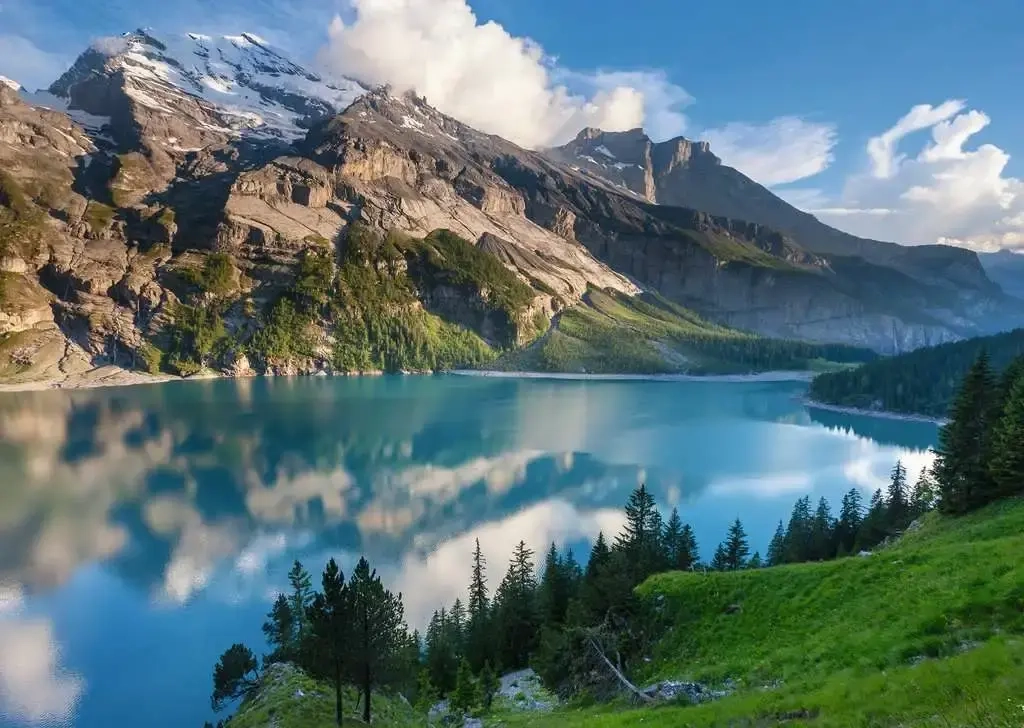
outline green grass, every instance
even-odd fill
[[[44,221],[44,215],[32,202],[10,174],[0,169],[0,259],[16,254],[25,253],[28,249],[34,253],[38,245]]]
[[[664,706],[639,710],[621,705],[559,710],[547,715],[507,714],[484,725],[529,726],[536,728],[616,728],[639,725],[654,728],[770,728],[776,726],[810,726],[828,728],[1019,728],[1024,722],[1024,640],[997,638],[969,652],[947,658],[865,675],[838,672],[814,687],[794,683],[770,690],[751,690],[711,703],[695,706]]]
[[[616,292],[591,289],[581,304],[564,311],[548,334],[531,348],[506,355],[499,363],[505,369],[602,373],[742,373],[769,370],[827,368],[835,366],[834,361],[865,360],[874,356],[871,352],[850,347],[768,339],[706,321],[693,312],[655,295],[629,296]]]
[[[600,706],[578,711],[567,710],[523,724],[558,727],[647,725],[660,726],[774,725],[849,726],[1021,727],[1024,713],[1024,500],[1016,499],[993,505],[959,521],[931,514],[921,529],[870,556],[731,573],[665,573],[650,578],[637,591],[653,604],[661,603],[661,618],[669,625],[638,681],[642,683],[656,679],[696,679],[716,686],[733,679],[739,687],[734,695],[702,706],[637,710]]]
[[[115,211],[110,207],[94,200],[90,200],[87,205],[84,215],[84,219],[94,234],[98,235],[107,230],[111,225],[114,219]]]
[[[231,728],[265,728],[270,725],[279,728],[331,728],[335,726],[335,697],[332,685],[316,681],[289,665],[275,665],[270,668],[272,677],[264,680],[263,687],[256,695],[242,704],[230,722]],[[396,696],[376,692],[372,696],[372,725],[388,727],[423,725],[425,721],[417,717],[412,708]],[[357,693],[352,687],[343,690],[343,704],[345,723],[363,724],[357,706]]]

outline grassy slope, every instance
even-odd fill
[[[826,357],[863,360],[872,356],[869,352],[838,346],[823,347],[795,342],[766,339],[706,321],[693,312],[659,297],[648,295],[633,298],[622,294],[593,289],[586,295],[585,302],[562,313],[553,329],[533,347],[506,355],[499,363],[502,369],[604,373],[741,373],[774,369],[813,369],[824,365]]]
[[[1009,364],[1013,358],[1024,353],[1024,328],[1010,332],[915,350],[906,354],[872,362],[852,371],[822,375],[813,382],[810,392],[813,398],[824,403],[869,409],[880,408],[889,411],[923,414],[937,417],[946,416],[962,377],[983,349],[987,352],[995,369],[1000,370]]]
[[[333,687],[328,684],[317,682],[289,665],[276,665],[271,667],[272,672],[259,692],[240,706],[230,721],[230,728],[330,728],[335,726],[335,707]],[[411,707],[397,697],[374,693],[372,697],[372,724],[386,728],[423,724]],[[357,702],[357,692],[352,688],[347,688],[342,696],[346,723],[363,725]]]
[[[731,677],[741,686],[734,696],[697,707],[667,707],[639,710],[596,708],[560,712],[548,718],[512,719],[505,724],[543,727],[652,725],[656,726],[779,725],[846,726],[956,726],[1020,728],[1024,720],[1024,504],[1019,498],[957,521],[931,516],[921,530],[869,557],[724,574],[667,573],[653,577],[639,588],[646,597],[665,596],[666,615],[673,626],[660,643],[645,679],[690,677],[718,684]],[[740,612],[727,615],[726,606],[740,604]],[[779,680],[781,687],[764,689]]]

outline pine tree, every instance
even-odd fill
[[[831,513],[830,506],[823,496],[819,501],[811,523],[811,551],[810,558],[814,560],[827,560],[833,558],[836,552],[835,541],[835,523]]]
[[[575,558],[573,550],[568,548],[563,563],[563,569],[568,587],[570,599],[578,597],[581,582],[583,577],[583,570]]]
[[[665,526],[664,521],[659,511],[656,508],[651,517],[651,542],[648,548],[648,558],[649,562],[646,567],[650,573],[656,573],[665,570],[668,566],[668,562],[665,556]]]
[[[836,555],[845,555],[851,553],[854,549],[863,518],[862,509],[862,498],[860,492],[855,488],[851,488],[843,497],[840,513],[836,526]]]
[[[720,543],[716,548],[712,560],[710,564],[710,568],[717,571],[724,571],[728,570],[728,557],[725,543]]]
[[[909,505],[911,518],[916,518],[935,508],[937,500],[937,488],[933,478],[928,468],[923,468],[913,489]]]
[[[657,511],[654,499],[643,483],[632,492],[625,508],[626,520],[623,531],[616,540],[615,549],[622,552],[628,557],[628,561],[633,577],[638,583],[657,570],[661,535],[661,517]]]
[[[680,547],[682,535],[682,522],[677,508],[673,508],[671,512],[663,533],[663,560],[671,568],[677,568],[678,559],[677,558]]]
[[[1003,371],[999,379],[996,398],[998,403],[1002,403],[1003,407],[1003,411],[1005,411],[1005,404],[1009,402],[1012,396],[1014,386],[1020,378],[1024,378],[1024,355],[1020,355],[1015,358],[1011,362]]]
[[[545,560],[545,565],[539,589],[539,604],[544,622],[551,626],[564,624],[569,603],[571,586],[570,579],[566,564],[560,557],[556,545],[552,543]]]
[[[602,583],[606,573],[610,566],[611,554],[602,531],[600,532],[591,550],[583,579],[582,592],[582,598],[586,611],[592,620],[601,621],[611,605]]]
[[[451,631],[446,610],[442,608],[439,612],[435,611],[428,626],[425,643],[425,663],[430,675],[431,682],[443,696],[447,694],[454,688],[458,661],[451,636]]]
[[[481,699],[485,710],[490,711],[494,695],[500,688],[501,684],[499,679],[495,672],[492,668],[490,662],[486,662],[478,681]]]
[[[813,552],[813,541],[812,518],[809,496],[796,501],[785,535],[785,563],[798,563],[810,560]]]
[[[691,570],[698,559],[696,541],[692,528],[687,524],[683,524],[677,509],[673,508],[663,532],[663,567],[671,569],[685,571]]]
[[[727,570],[737,570],[745,568],[750,551],[747,536],[738,517],[729,528],[725,545],[725,564]]]
[[[940,430],[940,441],[934,470],[940,493],[939,507],[944,513],[961,514],[983,505],[991,489],[989,484],[990,434],[995,407],[993,403],[994,384],[987,355],[982,353],[964,378],[951,410],[949,422]]]
[[[482,553],[479,540],[476,538],[475,545],[471,581],[469,589],[469,617],[485,614],[488,608],[488,593],[486,585],[486,560]]]
[[[873,548],[879,544],[886,536],[887,507],[881,490],[877,489],[872,496],[867,514],[862,521],[855,543],[855,549],[861,550]]]
[[[782,522],[780,519],[775,533],[769,545],[767,556],[769,566],[776,566],[785,563],[786,551],[786,545],[785,530]]]
[[[297,559],[288,575],[289,583],[292,590],[289,600],[294,627],[294,642],[296,647],[302,643],[305,637],[309,622],[307,613],[313,599],[312,579],[310,575]]]
[[[450,699],[451,708],[458,715],[469,714],[478,702],[478,691],[476,682],[473,677],[471,668],[467,660],[463,659],[460,663],[457,673],[455,688]]]
[[[342,689],[347,672],[350,645],[352,612],[348,589],[342,572],[332,557],[322,574],[322,591],[315,594],[309,611],[311,632],[313,636],[314,651],[310,659],[315,674],[330,680],[335,689],[336,723],[340,726],[343,721]]]
[[[486,578],[486,560],[483,555],[478,538],[475,545],[469,590],[468,619],[466,634],[466,654],[472,668],[479,670],[492,657],[492,639],[489,633],[490,607]]]
[[[268,614],[268,620],[262,625],[262,630],[268,643],[274,648],[270,655],[265,657],[264,662],[284,662],[294,659],[296,627],[290,600],[284,594],[279,594]]]
[[[534,553],[526,547],[525,542],[520,541],[515,550],[505,577],[499,587],[495,600],[496,634],[500,636],[501,664],[508,669],[519,669],[526,666],[539,634],[539,623],[536,599],[537,588],[532,558]]]
[[[747,568],[752,569],[759,569],[764,566],[761,555],[760,555],[759,551],[756,551],[750,559],[747,565]]]
[[[465,655],[465,640],[467,620],[466,611],[460,598],[457,597],[449,613],[451,637],[455,653],[460,660]]]
[[[211,705],[214,711],[220,711],[227,701],[240,699],[249,695],[258,688],[260,675],[256,658],[250,649],[242,644],[236,643],[223,653],[214,668],[213,679],[214,688],[211,698]]]
[[[1024,374],[1019,374],[1011,389],[1008,400],[1004,404],[1002,417],[995,425],[992,437],[992,456],[990,468],[992,488],[990,495],[991,500],[1024,493]]]
[[[691,570],[696,566],[700,559],[698,546],[693,529],[689,524],[684,524],[677,554],[675,566],[681,570]]]
[[[428,715],[438,700],[438,695],[436,689],[432,683],[430,677],[430,671],[426,668],[422,668],[418,674],[417,681],[415,711],[422,715]]]
[[[901,461],[897,461],[891,473],[890,482],[887,491],[887,509],[886,518],[888,529],[892,531],[902,531],[909,523],[908,517],[909,513],[907,476],[906,471]]]
[[[407,638],[401,595],[395,595],[384,588],[379,577],[365,558],[361,558],[352,574],[348,587],[352,623],[350,652],[352,673],[363,694],[363,723],[371,723],[371,700],[373,688],[386,683],[393,678],[396,659]]]

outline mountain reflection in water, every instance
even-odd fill
[[[899,456],[915,478],[937,436],[935,425],[808,411],[798,401],[806,385],[786,383],[558,381],[437,376],[334,379],[271,379],[216,380],[114,389],[7,394],[0,398],[0,725],[116,725],[137,718],[137,695],[152,695],[152,726],[200,725],[208,716],[209,670],[221,649],[235,640],[259,645],[262,617],[295,557],[315,571],[332,555],[346,568],[365,553],[392,589],[402,590],[410,625],[423,626],[432,611],[464,592],[474,539],[479,538],[489,560],[491,585],[498,583],[513,544],[523,539],[538,552],[552,542],[574,547],[581,559],[597,532],[615,533],[622,523],[621,507],[636,484],[646,481],[664,509],[676,505],[694,528],[706,556],[734,517],[742,517],[755,548],[764,550],[777,522],[801,495],[827,496],[835,507],[846,488],[879,488]]]

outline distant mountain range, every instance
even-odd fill
[[[978,255],[989,278],[1002,287],[1005,292],[1018,298],[1024,299],[1024,254],[1016,253],[1008,250],[1004,250],[996,253],[987,253]]]
[[[0,378],[52,378],[105,362],[181,370],[205,366],[233,373],[425,368],[485,362],[509,348],[537,347],[575,318],[560,316],[597,289],[661,299],[679,320],[700,321],[707,337],[737,328],[768,337],[860,346],[888,354],[1007,328],[1024,321],[1024,307],[990,280],[974,252],[946,246],[909,247],[858,238],[828,227],[719,161],[706,143],[678,139],[655,144],[640,130],[612,134],[588,128],[562,148],[533,152],[464,125],[414,96],[310,72],[250,34],[161,36],[139,31],[97,43],[45,92],[27,93],[12,83],[0,87]],[[644,325],[644,357],[662,350],[664,369],[685,371],[693,366],[664,327]],[[614,348],[620,331],[634,342],[638,331],[624,305],[610,327],[601,327],[602,345]],[[470,246],[443,237],[416,243],[437,230],[449,230]],[[588,347],[591,330],[570,337]]]

